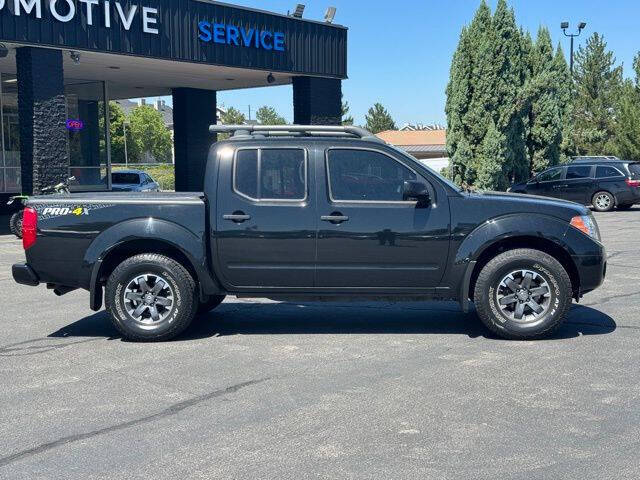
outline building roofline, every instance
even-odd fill
[[[198,2],[203,3],[223,6],[238,9],[259,13],[285,18],[298,21],[308,22],[345,30],[349,28],[340,24],[330,23],[323,21],[294,17],[290,15],[282,14],[266,10],[253,8],[220,1],[210,0],[191,0]]]

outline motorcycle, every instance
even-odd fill
[[[25,195],[17,195],[9,198],[7,205],[11,205],[20,203],[21,207],[11,215],[9,222],[10,231],[18,238],[22,238],[22,231],[23,211],[29,196]],[[56,185],[43,188],[41,194],[46,195],[70,193],[69,183],[75,181],[75,177],[70,177],[66,182],[62,182]]]

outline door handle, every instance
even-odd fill
[[[562,184],[564,185],[558,185],[552,187],[555,189],[566,188],[570,185],[566,184]]]
[[[329,222],[335,224],[339,224],[343,222],[349,221],[349,217],[341,214],[340,212],[333,212],[331,215],[321,216],[321,220]]]
[[[239,211],[232,214],[223,215],[223,219],[225,220],[232,221],[236,223],[241,223],[251,219],[251,216]]]

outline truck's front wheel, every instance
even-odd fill
[[[564,267],[553,257],[541,251],[530,249],[516,249],[501,253],[486,264],[482,269],[476,281],[474,292],[474,301],[478,315],[482,321],[489,329],[503,338],[514,339],[525,339],[538,338],[549,334],[559,326],[567,316],[571,303],[572,288],[570,279]]]
[[[140,254],[123,261],[111,274],[106,284],[105,301],[107,310],[115,327],[128,339],[138,341],[161,341],[170,339],[178,335],[186,329],[193,319],[198,307],[198,301],[194,279],[181,264],[170,258],[157,254]]]

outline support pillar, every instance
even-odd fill
[[[69,174],[69,142],[66,127],[66,109],[64,89],[62,52],[58,50],[30,47],[20,47],[16,53],[16,65],[17,69],[21,172],[22,192],[28,194],[40,193],[42,188],[60,183],[66,180]]]
[[[214,134],[209,133],[209,126],[216,123],[216,91],[190,88],[175,88],[173,92],[173,112],[174,134],[175,164],[175,191],[202,191],[204,184],[204,178],[209,148],[216,139]]]
[[[293,77],[293,84],[294,118],[294,124],[307,125],[340,125],[342,118],[342,107],[341,80],[337,79],[309,77]]]

